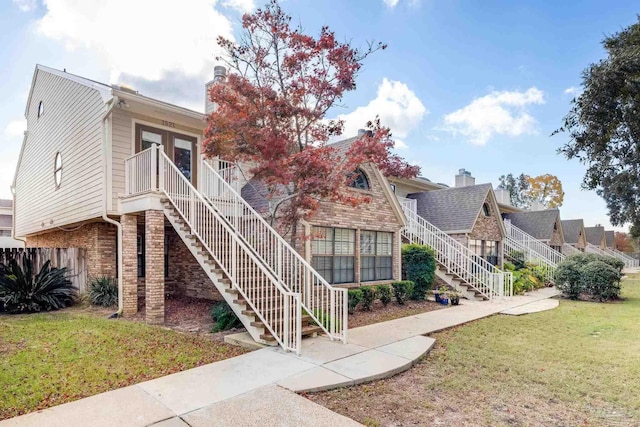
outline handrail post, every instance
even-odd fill
[[[164,176],[165,167],[162,155],[159,156],[158,165],[158,172],[159,188],[157,188],[161,191],[163,191],[165,187]]]
[[[335,290],[330,291],[330,306],[329,313],[326,313],[329,315],[330,321],[331,340],[333,340],[336,331],[335,318],[337,315],[336,311]]]
[[[291,348],[291,331],[290,312],[291,308],[290,307],[290,301],[291,295],[286,293],[284,295],[284,319],[283,317],[284,325],[284,335],[283,340],[285,344],[285,349],[290,350]]]
[[[154,191],[158,191],[157,184],[157,172],[158,156],[157,149],[158,145],[154,144],[153,143],[151,153],[151,171],[150,176],[151,176],[150,180],[152,184],[150,190]]]

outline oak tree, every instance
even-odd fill
[[[527,198],[532,201],[539,201],[545,208],[549,209],[559,207],[562,205],[564,198],[564,194],[561,181],[556,176],[549,174],[545,174],[535,177],[527,177],[527,181],[529,184],[529,188],[527,192]]]
[[[516,177],[511,172],[510,174],[499,176],[499,185],[508,192],[510,199],[510,204],[515,207],[528,208],[530,205],[530,200],[528,200],[527,196],[530,186],[527,175],[521,174]]]
[[[582,72],[582,93],[573,99],[569,113],[565,116],[563,126],[553,134],[566,133],[570,139],[559,151],[569,159],[577,158],[588,167],[583,180],[583,188],[595,191],[605,200],[612,225],[620,226],[628,222],[640,228],[640,16],[637,22],[617,33],[605,38],[602,43],[607,56],[598,62],[590,65]]]
[[[218,156],[228,161],[250,164],[249,174],[262,182],[267,189],[267,197],[277,202],[271,215],[284,233],[289,233],[292,243],[297,237],[297,226],[300,220],[315,213],[321,200],[357,205],[368,201],[366,194],[350,190],[348,186],[357,168],[366,163],[374,163],[386,176],[415,177],[420,170],[391,152],[394,143],[390,129],[383,126],[377,118],[362,124],[368,131],[352,144],[346,152],[342,152],[327,142],[343,134],[343,121],[328,119],[327,114],[332,107],[339,106],[344,94],[356,89],[356,79],[366,56],[386,47],[383,43],[368,43],[365,49],[353,48],[349,43],[339,42],[335,34],[326,26],[315,37],[291,26],[291,18],[281,8],[276,0],[272,0],[263,8],[242,17],[242,33],[236,42],[220,37],[217,42],[225,54],[220,58],[231,70],[226,80],[212,86],[208,95],[218,108],[209,116],[202,152],[209,157]]]

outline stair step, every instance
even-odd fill
[[[305,337],[314,336],[318,334],[323,332],[322,328],[319,326],[315,325],[313,326],[309,326],[303,327],[301,333],[302,337]],[[266,341],[272,342],[276,340],[275,339],[270,333],[267,333],[260,335],[260,338]]]
[[[313,318],[309,315],[303,315],[301,319],[301,321],[303,328],[312,324],[313,320]],[[263,322],[262,321],[258,319],[250,323],[252,325],[250,326],[259,327],[263,327],[265,326]],[[275,324],[280,324],[284,321],[281,319],[277,320],[273,320],[272,323]],[[312,326],[318,326],[314,324],[313,324]]]

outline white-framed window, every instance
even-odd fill
[[[38,105],[37,116],[39,119],[44,113],[44,105],[43,101],[40,101]]]
[[[358,168],[354,172],[349,175],[348,182],[348,186],[354,188],[362,190],[369,190],[370,188],[369,181],[366,175],[362,170]]]
[[[54,177],[55,187],[56,189],[60,187],[62,178],[63,166],[62,160],[60,151],[59,153],[58,151],[55,156],[54,163]]]

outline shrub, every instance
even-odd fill
[[[242,326],[241,322],[229,305],[226,302],[222,301],[213,305],[210,314],[212,319],[215,323],[212,328],[212,332],[218,332],[231,329]]]
[[[363,298],[363,294],[361,289],[349,289],[348,292],[348,311],[351,315],[355,312],[358,305],[362,300]]]
[[[400,281],[392,283],[391,285],[393,289],[393,293],[399,305],[400,303],[402,306],[413,292],[414,284],[412,281],[404,280],[405,281]]]
[[[414,282],[413,289],[409,298],[416,300],[422,300],[426,299],[427,292],[431,289],[435,278],[436,263],[434,253],[431,249],[423,245],[413,244],[403,245],[402,253],[403,279]]]
[[[525,255],[523,251],[511,251],[508,255],[511,260],[512,260],[512,264],[514,265],[515,270],[519,270],[525,267]]]
[[[592,297],[597,298],[601,301],[618,298],[620,293],[620,283],[621,275],[613,266],[603,261],[596,260],[589,263],[582,268],[582,278],[584,290],[589,293]]]
[[[315,309],[314,314],[320,325],[324,326],[327,330],[331,331],[331,321],[332,317],[328,313],[323,310],[319,309]],[[334,316],[333,318],[336,330],[339,331],[341,327],[341,323],[340,319]]]
[[[24,254],[21,267],[16,260],[11,260],[8,264],[0,266],[0,310],[12,313],[50,311],[66,307],[72,304],[76,295],[76,290],[66,276],[67,268],[50,268],[50,261],[46,262],[37,274],[33,271],[33,265],[29,257]]]
[[[371,310],[375,301],[377,298],[377,292],[376,288],[369,286],[364,286],[360,288],[362,292],[362,303],[363,309],[367,310]]]
[[[389,302],[391,302],[392,297],[392,293],[391,288],[389,285],[379,285],[377,290],[380,301],[382,302],[384,306],[387,306]]]
[[[512,271],[510,272],[516,271],[516,268],[514,264],[510,262],[506,261],[503,263],[503,267],[505,271]]]
[[[118,301],[118,289],[116,279],[106,276],[102,276],[93,279],[90,284],[89,295],[91,303],[94,305],[109,307],[117,305]]]
[[[578,256],[571,255],[561,262],[558,265],[554,273],[554,279],[556,287],[567,296],[571,299],[578,299],[583,290],[582,269],[584,258],[580,257],[581,254],[574,254]]]

